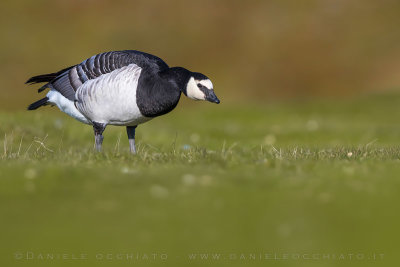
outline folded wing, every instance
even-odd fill
[[[152,72],[158,72],[168,68],[168,65],[158,57],[145,53],[133,50],[127,50],[123,51],[115,51],[98,54],[84,61],[77,65],[67,68],[55,73],[41,75],[30,78],[26,83],[34,84],[44,82],[48,82],[38,90],[40,92],[48,88],[54,89],[60,92],[65,97],[73,101],[75,100],[75,92],[80,86],[89,80],[92,80],[100,77],[105,74],[113,72],[113,71],[132,64],[135,64],[144,70]]]

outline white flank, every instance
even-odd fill
[[[136,102],[136,92],[140,75],[142,69],[134,64],[112,71],[111,73],[105,74],[95,79],[85,82],[77,91],[75,96],[77,101],[76,104],[78,110],[92,121],[100,123],[115,125],[136,125],[150,120],[152,118],[145,117],[141,114]]]
[[[48,103],[49,102],[54,105],[55,105],[63,112],[76,119],[81,122],[88,124],[91,124],[77,109],[74,104],[74,102],[70,100],[65,97],[60,93],[57,91],[53,89],[51,89],[46,95],[49,99]]]

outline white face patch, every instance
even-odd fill
[[[206,80],[195,80],[197,84],[198,83],[199,83],[208,89],[211,90],[213,89],[213,85],[211,81],[208,79],[204,79]]]
[[[189,81],[186,88],[187,97],[188,97],[195,100],[205,100],[205,94],[198,88],[197,83],[193,77],[192,76],[189,80]]]

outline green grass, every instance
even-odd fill
[[[83,125],[58,112],[51,112],[47,107],[40,112],[0,113],[0,142],[3,146],[0,164],[0,266],[89,266],[114,265],[227,266],[255,265],[298,266],[393,266],[398,261],[400,182],[400,96],[367,96],[358,100],[312,101],[245,106],[214,105],[202,103],[180,106],[170,114],[137,127],[138,156],[130,156],[124,127],[110,127],[105,130],[104,154],[93,153],[93,136],[91,127]],[[125,253],[151,257],[151,253],[166,253],[169,259],[116,259],[116,255]],[[221,253],[221,260],[189,260],[191,253]],[[289,260],[259,260],[249,259],[251,253],[277,254],[281,259],[287,253]],[[293,259],[297,254],[329,254],[330,259]],[[65,253],[68,259],[42,260],[40,256],[48,253],[55,256]],[[35,259],[14,259],[20,253],[33,252]],[[112,254],[113,259],[96,260],[96,254]],[[365,259],[350,259],[349,254],[363,253]],[[89,259],[75,260],[69,258],[82,253]],[[385,255],[372,261],[373,253]]]

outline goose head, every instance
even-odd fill
[[[220,101],[215,94],[213,89],[213,85],[211,81],[208,77],[203,74],[195,72],[192,72],[186,86],[185,90],[183,90],[184,94],[189,98],[190,98],[194,100],[205,100],[214,103],[218,104],[221,102]]]

